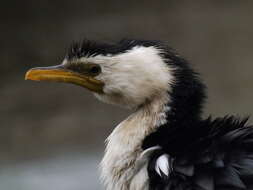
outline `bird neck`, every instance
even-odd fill
[[[188,136],[190,132],[195,131],[193,128],[199,125],[195,125],[201,120],[202,104],[204,100],[205,96],[205,88],[194,72],[188,67],[182,68],[174,73],[174,75],[176,80],[171,84],[171,89],[168,93],[169,100],[165,106],[169,108],[166,114],[166,120],[163,124],[158,127],[156,127],[157,131],[146,136],[143,142],[142,147],[144,150],[157,145],[164,147],[170,147],[170,152],[171,154],[176,152],[175,143],[180,143],[182,138],[178,138],[179,133],[180,134]],[[179,139],[178,141],[174,139]]]
[[[196,121],[201,119],[202,110],[202,106],[205,98],[206,97],[205,92],[205,85],[201,81],[196,73],[185,63],[186,65],[183,64],[185,62],[180,62],[184,65],[180,69],[176,70],[174,74],[175,80],[171,85],[171,91],[167,93],[169,94],[169,99],[170,99],[167,106],[171,108],[167,113],[167,121],[170,126],[179,126],[192,122]]]
[[[151,147],[148,145],[157,145],[159,140],[152,138],[147,138],[152,136],[157,129],[163,127],[165,128],[185,126],[190,122],[199,118],[201,111],[201,107],[204,96],[204,89],[202,83],[190,72],[183,72],[183,74],[179,72],[175,74],[178,81],[172,84],[170,92],[165,91],[158,94],[144,104],[140,106],[125,120],[118,125],[107,139],[107,145],[104,157],[101,163],[102,175],[102,179],[108,190],[109,189],[126,189],[137,184],[147,184],[145,180],[148,180],[146,169],[142,170],[144,172],[143,177],[138,178],[135,172],[139,170],[136,165],[136,161],[140,156],[145,147]]]
[[[205,86],[200,79],[198,73],[195,72],[187,61],[179,56],[172,50],[170,49],[162,55],[166,63],[170,69],[173,80],[170,83],[169,92],[168,90],[169,101],[167,106],[171,109],[167,112],[167,121],[170,126],[174,125],[177,126],[185,122],[187,123],[193,120],[199,120],[201,117],[202,109],[202,105],[206,96],[205,95]]]
[[[133,180],[133,178],[136,178],[134,171],[137,171],[141,168],[136,168],[136,161],[140,155],[142,151],[142,143],[145,137],[150,134],[156,130],[157,126],[164,124],[166,121],[166,113],[168,109],[167,105],[168,99],[167,92],[153,98],[151,102],[147,102],[146,104],[141,106],[125,120],[118,125],[113,131],[107,140],[107,145],[104,157],[101,163],[102,175],[102,179],[108,189],[129,189],[129,186],[134,186],[138,184],[148,184],[146,183],[141,183],[139,179]],[[146,170],[144,170],[146,178],[141,177],[141,180],[147,180]]]

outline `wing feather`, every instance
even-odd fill
[[[249,126],[245,126],[246,121],[244,119],[241,123],[239,120],[230,117],[211,121],[203,121],[201,127],[202,132],[197,136],[185,138],[186,139],[190,139],[192,141],[186,142],[185,149],[182,145],[182,141],[179,146],[171,141],[169,146],[163,139],[162,144],[156,143],[162,148],[159,152],[159,156],[153,155],[152,160],[153,165],[149,163],[148,171],[150,178],[150,189],[159,190],[240,190],[253,190],[253,127]],[[157,174],[155,170],[151,168],[155,166],[156,160],[161,154],[166,154],[173,158],[173,162],[169,159],[167,164],[172,165],[172,171],[168,177],[164,177]],[[173,150],[179,149],[182,151],[170,152],[168,146],[173,147]],[[182,137],[183,130],[180,134],[174,134],[173,137],[175,140],[177,135]],[[174,133],[179,131],[173,129]],[[206,130],[202,130],[204,126]]]

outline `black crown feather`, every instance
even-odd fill
[[[162,46],[161,42],[157,41],[138,40],[124,39],[118,42],[119,43],[112,44],[96,42],[91,40],[87,40],[85,39],[80,42],[76,42],[72,43],[72,44],[68,50],[66,57],[68,60],[76,58],[87,57],[92,57],[98,55],[115,55],[126,52],[136,46],[143,46],[145,47],[154,46],[158,48]]]

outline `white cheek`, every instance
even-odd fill
[[[108,58],[105,58],[104,62],[105,63],[101,64],[102,70],[101,75],[95,77],[105,83],[104,90],[105,95],[96,95],[99,99],[107,103],[115,104],[132,108],[144,103],[148,99],[160,93],[164,93],[164,91],[168,91],[170,86],[169,85],[173,78],[171,74],[171,69],[165,64],[160,55],[158,50],[153,47],[137,47],[125,53]]]

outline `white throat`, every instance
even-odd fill
[[[166,121],[166,112],[170,109],[166,106],[169,99],[167,92],[163,92],[163,93],[156,97],[150,102],[144,105],[132,114],[125,120],[118,125],[107,139],[107,145],[104,157],[101,163],[102,180],[105,185],[107,190],[144,190],[148,189],[147,162],[140,169],[136,162],[140,156],[143,151],[142,147],[142,142],[146,136],[156,130],[156,128],[167,122]]]

